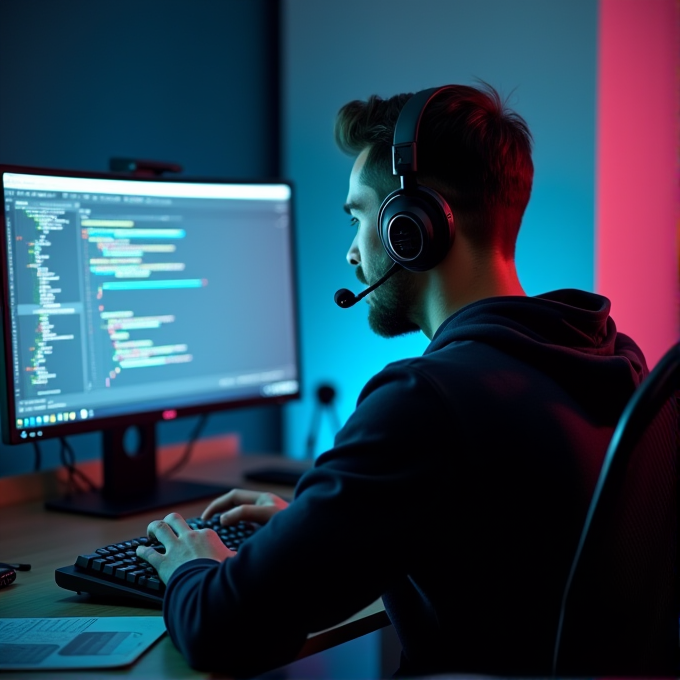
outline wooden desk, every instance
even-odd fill
[[[160,609],[116,605],[82,596],[60,588],[54,582],[54,569],[73,563],[78,554],[143,534],[149,522],[166,515],[165,509],[120,520],[109,520],[44,510],[42,501],[0,508],[0,560],[10,562],[26,562],[32,565],[31,572],[18,572],[15,583],[0,591],[0,617],[161,616]],[[149,678],[217,677],[192,671],[166,635],[132,667],[114,671],[98,671],[98,675],[119,675]],[[342,624],[326,631],[310,636],[299,658],[327,649],[383,627],[389,622],[380,600]],[[282,464],[295,468],[302,464],[272,456],[238,456],[222,460],[196,464],[183,473],[186,478],[215,483],[218,479],[227,486],[246,486],[242,476],[245,471],[265,465]],[[203,501],[174,508],[186,517],[198,516],[208,502]],[[247,487],[275,492],[284,497],[292,496],[291,488],[254,484],[248,481]],[[53,678],[55,673],[31,673],[31,678]],[[93,676],[91,671],[69,671],[69,675]],[[16,673],[17,677],[28,678],[24,673]]]

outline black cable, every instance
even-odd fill
[[[67,485],[66,494],[69,495],[78,489],[77,485],[74,482],[72,468],[72,464],[68,457],[64,439],[60,438],[61,445],[59,451],[60,460],[62,465],[67,470]]]
[[[30,571],[32,567],[30,564],[20,563],[8,563],[0,562],[0,567],[10,568],[19,571]]]
[[[40,471],[42,464],[42,459],[41,450],[37,441],[32,442],[34,450],[34,472]]]
[[[168,478],[175,474],[184,467],[190,461],[194,446],[206,424],[209,416],[208,412],[200,415],[193,429],[190,434],[185,450],[180,459],[161,476],[164,478]]]
[[[76,466],[75,452],[71,446],[65,438],[61,437],[59,440],[61,444],[60,451],[61,462],[67,470],[68,476],[68,481],[67,486],[69,494],[74,492],[79,493],[85,491],[80,484],[79,480],[85,483],[88,491],[98,491],[99,489],[89,477],[79,469]]]
[[[66,439],[62,437],[64,445],[70,453],[72,464],[72,469],[73,473],[81,479],[87,486],[90,491],[99,491],[99,489],[96,485],[83,471],[76,467],[75,453],[73,449]]]

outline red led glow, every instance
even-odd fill
[[[619,330],[632,336],[641,347],[651,368],[678,337],[678,302],[680,295],[677,264],[678,252],[677,231],[680,224],[680,196],[677,183],[680,123],[678,119],[680,59],[680,5],[677,0],[642,2],[635,0],[599,0],[598,122],[597,126],[596,291],[612,298],[612,315]],[[635,96],[633,83],[640,84],[640,91]]]
[[[162,412],[162,416],[163,420],[172,420],[176,418],[177,416],[177,411],[173,409],[169,409],[171,410],[166,410]]]

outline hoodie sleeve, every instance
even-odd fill
[[[425,377],[401,364],[396,368],[388,368],[370,381],[361,394],[357,409],[337,437],[334,448],[322,455],[299,483],[294,501],[248,540],[236,556],[221,563],[210,560],[194,560],[177,569],[168,583],[164,604],[164,618],[171,638],[193,668],[205,671],[220,671],[239,676],[256,674],[294,660],[309,633],[336,625],[377,599],[398,579],[406,575],[413,546],[411,538],[423,516],[421,510],[441,492],[448,476],[440,473],[443,457],[436,452],[443,439],[450,439],[453,423],[444,416],[436,388]]]

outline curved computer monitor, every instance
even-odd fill
[[[300,379],[291,185],[283,181],[192,181],[181,179],[153,179],[0,165],[3,200],[0,264],[2,292],[1,422],[3,442],[17,444],[95,430],[104,431],[104,486],[101,499],[64,499],[65,509],[123,515],[131,497],[132,511],[174,503],[173,490],[158,481],[155,468],[155,422],[184,415],[284,401],[299,397]],[[140,429],[140,450],[132,457],[124,451],[125,431],[132,425]],[[95,509],[72,507],[84,503]]]

